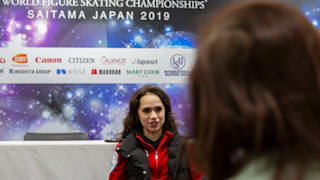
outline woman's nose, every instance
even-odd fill
[[[152,119],[157,118],[157,114],[153,109],[150,113],[151,120]]]

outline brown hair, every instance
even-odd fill
[[[148,93],[151,93],[157,95],[161,100],[165,108],[165,122],[164,122],[162,130],[164,131],[168,130],[174,133],[178,133],[177,126],[175,119],[172,112],[170,99],[168,95],[160,88],[155,86],[144,86],[136,91],[131,97],[129,103],[129,111],[123,122],[124,128],[122,133],[121,134],[121,138],[125,138],[132,130],[143,132],[143,128],[138,116],[138,111],[140,104],[140,99]]]
[[[200,30],[198,44],[197,61],[190,75],[190,81],[193,109],[193,124],[195,141],[194,152],[199,168],[201,163],[206,164],[201,168],[207,172],[210,179],[218,180],[227,178],[238,172],[250,159],[269,154],[273,154],[276,170],[273,179],[281,179],[289,163],[297,170],[296,179],[302,179],[303,169],[306,161],[313,159],[320,160],[319,154],[320,150],[320,95],[319,80],[320,42],[319,33],[305,17],[296,9],[283,4],[272,2],[250,2],[233,6],[220,12],[209,20]]]

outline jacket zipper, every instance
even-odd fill
[[[155,157],[157,170],[156,172],[157,172],[159,178],[159,174],[158,161],[158,151],[155,151]]]
[[[158,169],[158,151],[156,151],[155,154],[156,165]]]

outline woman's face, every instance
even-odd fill
[[[146,136],[146,134],[151,134],[162,133],[162,127],[165,121],[165,108],[160,98],[156,95],[151,93],[147,93],[147,94],[140,98],[140,105],[138,111],[138,116],[143,127],[143,132]]]

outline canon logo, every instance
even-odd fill
[[[36,63],[61,63],[62,62],[62,58],[47,58],[37,57],[35,60]]]
[[[69,58],[68,61],[70,63],[87,63],[87,64],[91,63],[95,63],[95,59],[93,58]]]

